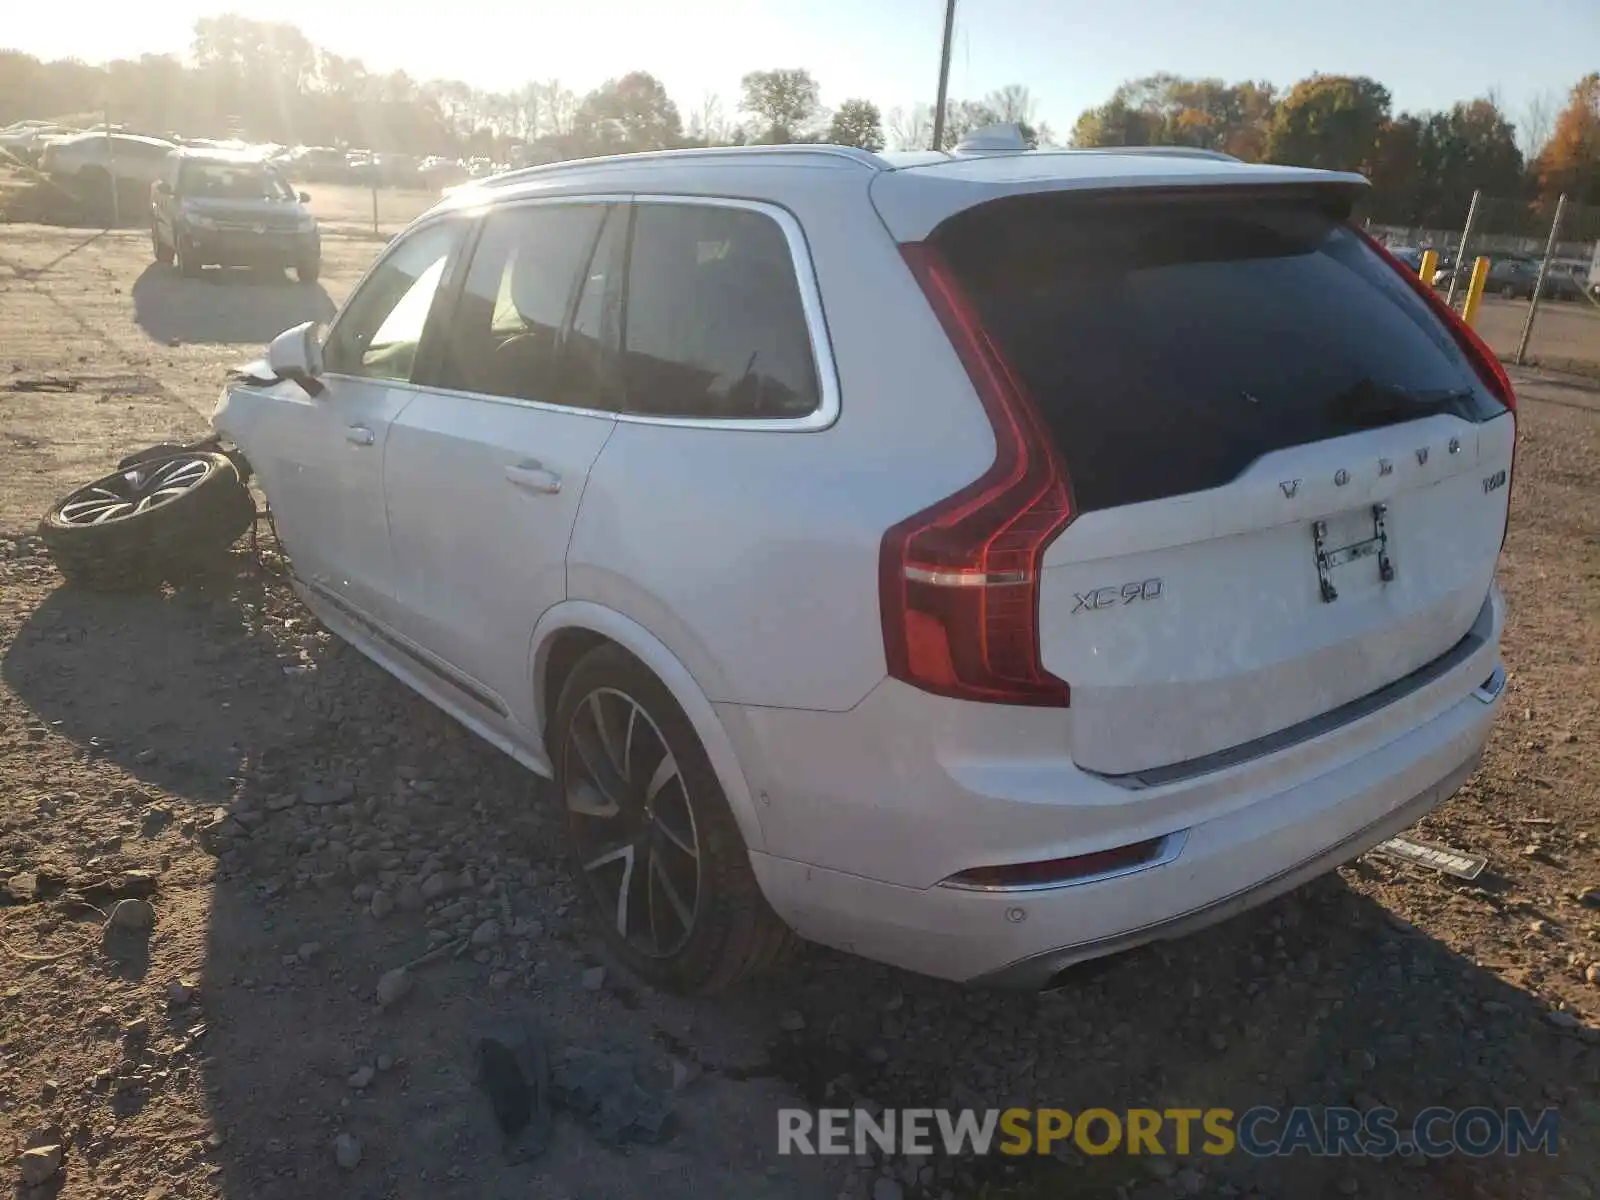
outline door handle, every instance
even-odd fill
[[[347,427],[346,440],[357,445],[368,446],[373,445],[375,441],[375,435],[372,429],[362,426],[355,425]]]
[[[506,466],[504,473],[508,481],[519,488],[543,494],[558,494],[561,489],[561,477],[536,461],[527,462]]]

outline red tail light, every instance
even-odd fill
[[[1384,261],[1397,271],[1443,322],[1492,394],[1515,413],[1516,399],[1511,381],[1495,353],[1457,313],[1440,298],[1430,282],[1423,282],[1417,273],[1395,257],[1381,244],[1364,231],[1357,229],[1359,233]]]
[[[907,262],[961,360],[988,415],[996,441],[995,461],[977,481],[888,530],[880,550],[880,601],[889,674],[923,690],[957,698],[995,703],[1064,706],[1070,701],[1068,685],[1047,672],[1040,661],[1038,618],[1041,560],[1046,547],[1072,519],[1068,479],[1036,409],[988,335],[939,250],[924,242],[902,247]]]

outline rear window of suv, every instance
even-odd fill
[[[1268,452],[1445,411],[1478,421],[1503,413],[1439,319],[1327,202],[1245,197],[1083,198],[1055,195],[1014,198],[988,204],[951,218],[934,236],[999,347],[1046,419],[1069,469],[1078,510],[1086,512],[1224,485]]]

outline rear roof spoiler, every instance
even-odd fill
[[[1359,174],[1240,162],[1225,155],[1186,148],[1140,147],[1123,150],[1071,151],[1060,153],[986,154],[951,158],[876,174],[870,185],[871,199],[892,235],[900,242],[922,241],[948,218],[973,207],[1009,197],[1048,193],[1208,192],[1218,188],[1257,195],[1285,191],[1330,195],[1348,203],[1365,193],[1370,183]]]

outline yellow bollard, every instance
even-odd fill
[[[1462,319],[1469,327],[1473,326],[1485,286],[1490,267],[1490,258],[1480,256],[1475,260],[1466,297],[1463,306]]]
[[[1423,252],[1420,263],[1419,276],[1422,282],[1431,287],[1438,268],[1438,262],[1439,256],[1437,251],[1430,249]]]

